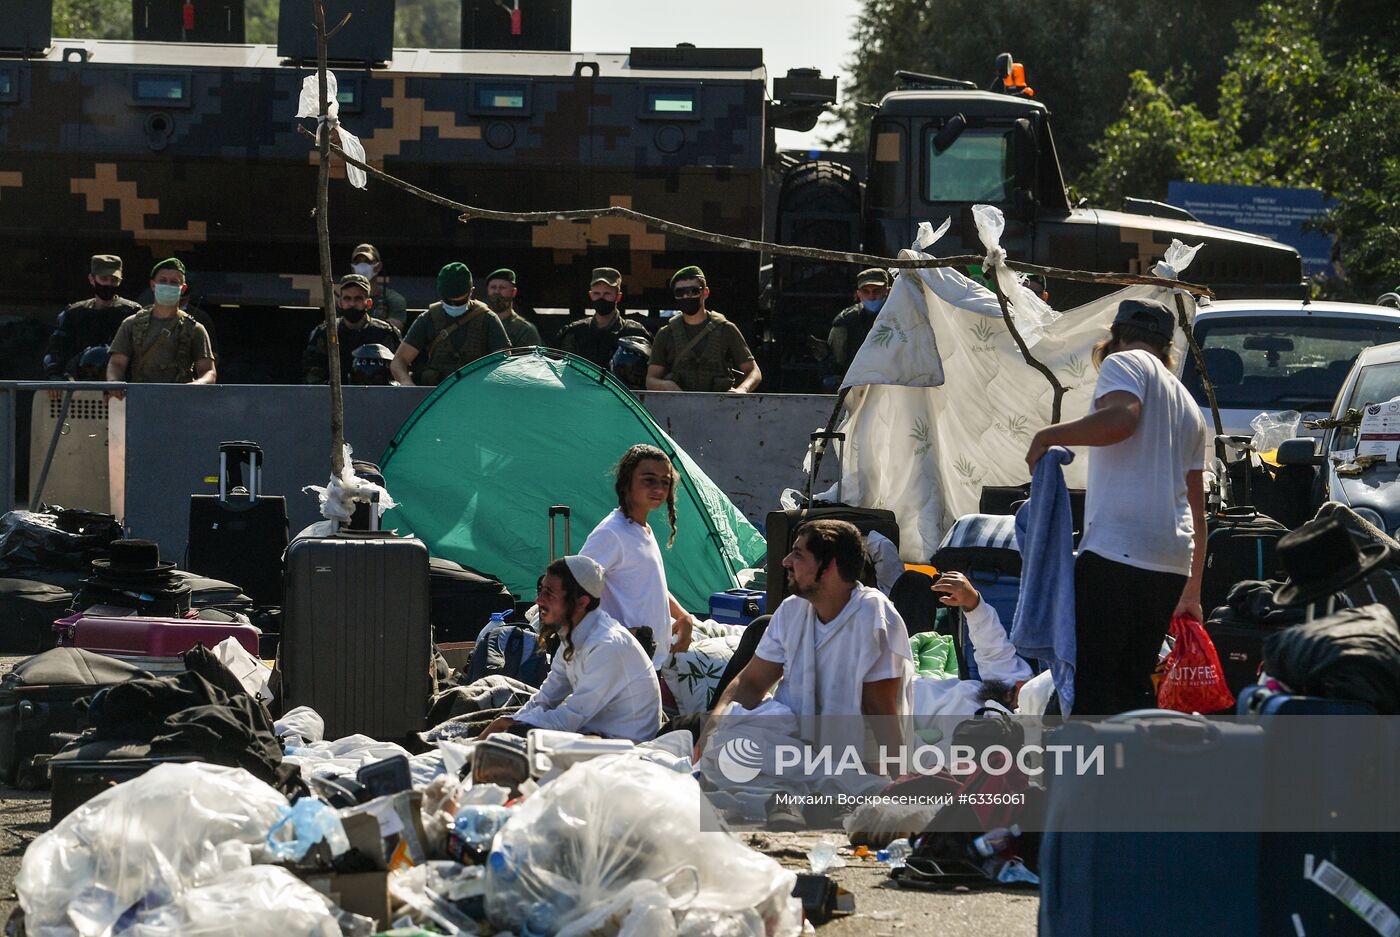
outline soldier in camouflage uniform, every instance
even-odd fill
[[[697,266],[687,266],[675,272],[670,283],[680,314],[657,332],[647,372],[647,389],[747,393],[756,388],[762,379],[761,371],[738,328],[723,316],[707,309],[705,303],[710,293],[703,270]],[[742,378],[736,386],[734,380],[736,371]]]
[[[487,305],[473,298],[474,283],[471,271],[463,263],[455,262],[442,267],[437,278],[437,288],[442,300],[431,305],[414,322],[405,336],[390,366],[393,378],[407,387],[416,384],[435,385],[462,366],[487,354],[509,348],[509,340],[501,321]]]
[[[89,347],[110,344],[123,320],[141,309],[140,304],[117,295],[122,279],[122,260],[116,255],[96,255],[91,258],[88,280],[94,294],[92,298],[70,304],[60,313],[43,360],[45,376],[48,380],[75,379],[78,357]]]
[[[500,319],[512,347],[537,346],[541,344],[540,335],[536,326],[514,310],[514,300],[517,294],[517,276],[514,270],[501,268],[490,273],[486,282],[486,303]]]
[[[840,312],[833,321],[828,336],[828,354],[822,362],[822,381],[824,390],[831,391],[838,389],[853,358],[872,329],[876,318],[890,292],[891,279],[887,270],[871,267],[858,273],[855,286],[855,303]]]
[[[382,278],[383,262],[376,247],[369,243],[362,243],[355,248],[352,254],[351,263],[353,272],[362,276],[373,285],[377,283],[377,289],[372,287],[370,294],[379,310],[380,318],[393,324],[402,336],[407,327],[407,301],[403,295],[388,287]]]
[[[122,321],[111,344],[107,372],[107,381],[138,383],[195,383],[212,384],[216,382],[214,355],[207,331],[191,316],[179,309],[179,300],[186,287],[185,267],[179,259],[169,257],[152,267],[150,285],[155,299],[152,305]],[[112,396],[123,397],[125,392],[115,390]]]
[[[375,302],[370,296],[371,284],[364,276],[352,273],[342,277],[338,285],[337,343],[340,357],[342,379],[348,382],[356,349],[369,344],[384,346],[391,353],[399,347],[400,335],[396,327],[387,321],[368,315]],[[329,361],[326,337],[326,327],[323,321],[311,331],[303,357],[304,382],[308,384],[326,384],[329,380]]]
[[[633,335],[650,340],[650,334],[642,324],[624,316],[618,308],[622,293],[622,278],[620,272],[613,268],[601,267],[593,270],[588,293],[592,316],[569,323],[559,334],[559,348],[587,359],[604,369],[609,368],[620,339],[625,336]]]

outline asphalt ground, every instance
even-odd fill
[[[935,933],[942,937],[1034,937],[1039,898],[1034,890],[993,888],[970,891],[929,892],[901,890],[889,879],[888,866],[872,858],[857,858],[845,844],[837,851],[847,865],[827,871],[836,884],[852,893],[855,913],[834,919],[816,930],[825,937],[876,937]],[[25,850],[33,839],[48,828],[49,802],[48,791],[22,791],[0,785],[0,926],[17,906],[13,885]],[[808,853],[824,836],[835,840],[835,834],[742,831],[734,833],[747,845],[769,855],[796,872],[810,872]],[[20,658],[0,657],[0,674],[7,672]]]

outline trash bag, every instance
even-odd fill
[[[1274,633],[1265,640],[1263,651],[1263,669],[1294,693],[1330,699],[1366,703],[1383,715],[1400,715],[1400,631],[1391,612],[1383,605],[1373,604],[1341,611],[1310,623],[1293,626]]]
[[[373,921],[353,917],[338,909],[328,898],[280,866],[260,865],[240,869],[209,884],[190,889],[171,903],[139,914],[131,928],[122,931],[123,937],[259,937],[273,933],[285,937],[326,937],[333,934],[373,934]],[[359,927],[345,927],[353,920]]]
[[[1201,623],[1188,616],[1174,616],[1169,627],[1174,643],[1165,664],[1166,674],[1157,692],[1158,706],[1187,713],[1213,713],[1233,706],[1234,696],[1226,682],[1214,644]]]
[[[791,896],[797,877],[772,859],[746,847],[727,833],[694,778],[631,755],[616,755],[576,764],[525,801],[497,834],[487,865],[486,911],[497,927],[565,935],[584,932],[602,906],[610,907],[618,920],[637,915],[637,925],[624,933],[694,933],[702,920],[726,935],[797,935],[801,928],[800,904]],[[658,914],[654,903],[661,898],[666,913]]]
[[[122,529],[112,515],[60,508],[51,513],[12,511],[0,516],[0,571],[39,567],[88,571],[93,559],[104,557],[111,542],[122,537]]]
[[[64,818],[55,828],[38,836],[25,852],[15,885],[30,935],[71,934],[88,937],[104,934],[136,905],[151,909],[169,903],[189,890],[264,859],[263,838],[287,803],[281,794],[242,769],[199,763],[159,764],[140,777],[105,790]]]
[[[1250,425],[1254,432],[1251,442],[1251,450],[1262,455],[1274,454],[1282,443],[1295,437],[1302,417],[1298,411],[1288,410],[1276,412],[1263,412],[1257,415],[1251,420]]]

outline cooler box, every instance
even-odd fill
[[[259,652],[259,631],[253,626],[236,622],[214,622],[196,618],[182,619],[133,616],[92,616],[80,613],[56,621],[54,627],[61,646],[79,647],[97,653],[121,656],[176,657],[201,644],[211,649],[228,637],[234,637],[243,648],[256,657]]]
[[[747,625],[765,612],[766,591],[743,589],[732,589],[726,591],[713,593],[709,599],[710,615],[718,623],[732,625]]]

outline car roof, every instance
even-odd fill
[[[1373,346],[1363,350],[1358,357],[1353,368],[1353,371],[1362,367],[1373,365],[1400,362],[1400,341]]]
[[[1304,302],[1299,299],[1249,299],[1216,301],[1200,307],[1197,313],[1197,320],[1201,321],[1216,318],[1259,316],[1307,316],[1369,318],[1400,322],[1400,309],[1370,304],[1339,302]]]

